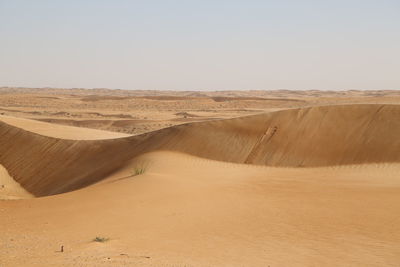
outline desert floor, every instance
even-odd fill
[[[333,92],[310,91],[186,92],[61,89],[0,88],[0,266],[299,266],[400,266],[400,91],[355,91]],[[95,237],[104,238],[103,242],[94,241]]]

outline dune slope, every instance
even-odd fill
[[[46,136],[49,136],[62,139],[83,140],[111,139],[130,136],[130,135],[114,132],[85,128],[71,126],[67,126],[56,124],[49,123],[36,120],[26,119],[17,117],[13,117],[2,115],[0,115],[0,121],[2,121],[13,126],[35,133]]]
[[[121,168],[131,159],[146,152],[161,150],[178,151],[205,158],[223,161],[271,166],[304,167],[343,165],[366,163],[394,163],[400,161],[400,141],[398,137],[400,132],[400,105],[347,105],[343,106],[326,106],[279,111],[270,113],[232,119],[181,125],[137,136],[107,140],[68,140],[44,136],[27,131],[0,121],[0,162],[12,177],[28,191],[36,196],[52,195],[78,189],[99,181]]]
[[[0,186],[0,199],[31,198],[0,202],[0,266],[274,266],[399,266],[400,260],[400,145],[400,105],[349,105],[345,106],[328,106],[288,110],[233,119],[181,125],[142,135],[104,140],[89,140],[112,134],[66,128],[66,135],[49,125],[9,118],[0,123]],[[94,237],[108,238],[107,242],[93,242]],[[143,168],[144,172],[135,174],[136,168]]]
[[[308,168],[281,168],[229,163],[199,158],[180,153],[163,151],[147,153],[136,158],[101,183],[68,193],[42,198],[0,202],[0,266],[249,266],[398,266],[400,262],[400,215],[400,181],[398,176],[400,164],[371,164]],[[132,176],[131,169],[144,164],[148,167],[143,175]],[[92,241],[96,236],[110,238],[107,242],[101,243]],[[64,253],[58,252],[63,244]]]

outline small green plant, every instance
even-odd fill
[[[133,174],[134,176],[142,174],[145,172],[145,168],[143,167],[136,167],[134,170]]]
[[[100,237],[98,236],[94,238],[93,241],[95,242],[99,242],[103,243],[109,240],[109,238],[104,237]]]

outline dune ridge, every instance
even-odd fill
[[[30,132],[0,121],[0,163],[21,186],[35,196],[47,196],[67,192],[84,187],[99,181],[123,167],[133,158],[147,152],[165,150],[181,152],[208,159],[230,162],[282,167],[313,167],[373,163],[400,163],[400,140],[397,136],[400,132],[400,105],[378,105],[366,104],[359,105],[325,106],[285,110],[239,118],[184,124],[136,136],[105,140],[69,140],[45,136]]]

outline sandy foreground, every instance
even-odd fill
[[[0,266],[400,266],[400,105],[380,99],[379,104],[311,105],[304,107],[280,107],[248,116],[237,116],[233,119],[210,119],[181,124],[139,135],[129,132],[122,133],[56,124],[3,114],[0,118],[0,199]],[[97,237],[108,239],[103,242],[92,241]],[[30,107],[20,106],[19,110],[28,111]]]

